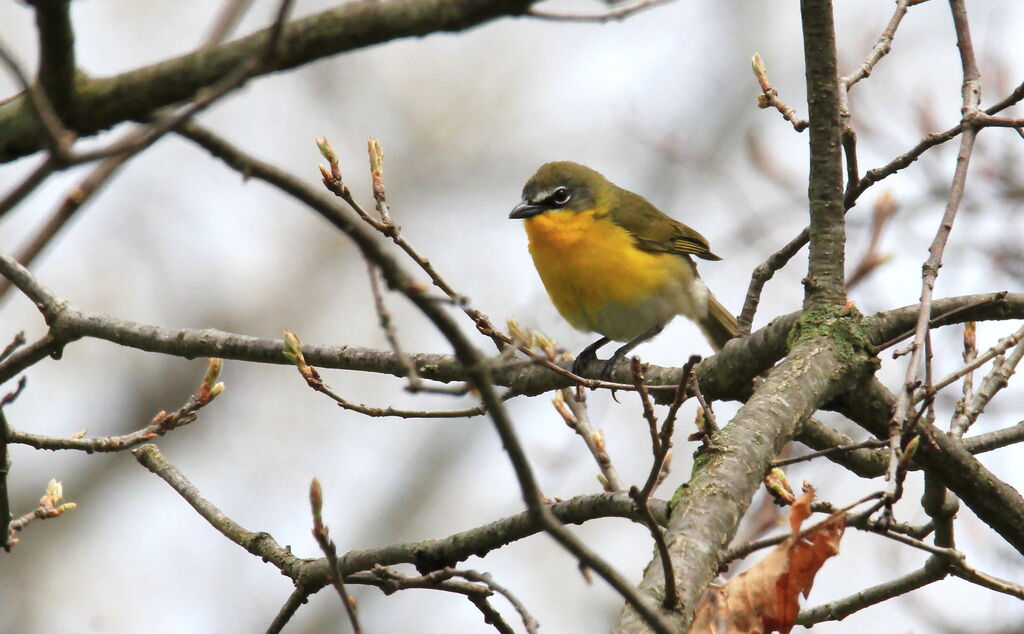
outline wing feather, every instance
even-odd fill
[[[708,241],[700,233],[662,213],[643,197],[618,187],[618,204],[610,210],[613,221],[633,235],[639,248],[649,251],[672,253],[682,255],[691,255],[708,260],[720,260],[720,257],[711,252]]]

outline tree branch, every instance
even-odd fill
[[[74,85],[76,68],[73,30],[70,18],[70,0],[29,0],[35,9],[36,24],[39,34],[39,83],[59,116],[63,118],[73,111]]]
[[[531,0],[400,0],[384,3],[373,0],[357,0],[335,8],[289,22],[284,30],[276,59],[259,71],[261,75],[292,68],[329,56],[405,37],[421,36],[436,32],[464,30],[502,16],[522,14],[531,5]],[[69,127],[85,137],[125,121],[143,119],[155,110],[191,99],[202,89],[225,77],[243,61],[259,53],[270,35],[267,29],[213,48],[203,48],[188,54],[107,78],[81,81],[77,88],[75,113],[67,122]],[[23,96],[0,108],[0,162],[6,162],[37,151],[43,147],[44,134]]]

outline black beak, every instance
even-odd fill
[[[523,201],[513,209],[509,215],[509,219],[525,219],[536,215],[546,211],[547,208],[542,205],[526,202],[528,201]]]

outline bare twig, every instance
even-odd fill
[[[738,322],[738,332],[740,336],[749,335],[760,299],[761,293],[766,283],[771,280],[775,273],[786,265],[807,243],[809,236],[808,228],[804,228],[796,237],[754,269]],[[868,170],[853,188],[848,187],[844,197],[844,206],[848,210],[854,206],[859,196],[873,185],[909,166],[928,150],[960,135],[964,128],[962,123],[947,130],[927,135],[913,147],[881,167]],[[990,107],[985,109],[984,113],[989,115],[1002,111],[1024,99],[1024,83],[1022,83],[1004,99]]]
[[[267,532],[252,532],[246,530],[228,517],[205,497],[177,468],[167,461],[155,444],[145,444],[132,450],[132,453],[140,464],[162,479],[169,485],[213,527],[231,541],[249,552],[262,558],[287,574],[298,560],[287,548],[281,547]],[[288,575],[294,578],[294,573]]]
[[[10,502],[7,481],[11,464],[8,448],[8,436],[9,432],[7,420],[2,406],[0,406],[0,544],[7,553],[10,549],[9,537],[10,533],[9,526],[11,518]]]
[[[300,585],[295,588],[286,601],[282,606],[273,620],[266,630],[266,634],[279,634],[301,606],[307,602],[310,592]]]
[[[659,434],[659,427],[657,418],[653,410],[653,405],[644,378],[642,366],[639,358],[635,356],[631,358],[630,366],[634,385],[641,401],[643,418],[647,423],[651,438],[652,450],[657,457],[662,450]]]
[[[797,457],[776,460],[772,462],[772,467],[780,467],[814,459],[820,457],[826,457],[841,453],[845,453],[867,448],[876,448],[885,446],[888,444],[886,440],[872,439],[856,443],[817,451]]]
[[[105,185],[131,155],[122,154],[105,159],[95,168],[69,193],[47,221],[36,234],[14,257],[25,266],[29,266],[43,249],[68,222],[90,197]],[[0,280],[0,301],[10,289],[10,282],[5,278]]]
[[[333,400],[342,408],[373,417],[426,418],[460,418],[477,416],[486,413],[485,405],[459,410],[422,411],[416,410],[403,410],[390,407],[378,408],[350,402],[334,392],[322,379],[318,370],[307,363],[300,339],[295,333],[285,330],[284,335],[285,349],[282,355],[296,366],[300,374],[309,386],[316,391],[324,394]],[[515,394],[508,390],[500,399],[505,400]]]
[[[908,8],[908,0],[896,0],[896,7],[893,15],[869,54],[854,73],[844,77],[840,80],[845,92],[859,81],[868,77],[877,63],[890,52],[893,38],[898,27]]]
[[[785,104],[779,99],[777,90],[772,85],[766,75],[766,68],[760,55],[756,52],[751,61],[752,69],[763,93],[758,96],[758,107],[763,109],[774,108],[781,114],[786,121],[790,122],[796,132],[801,132],[808,128],[809,124],[807,120],[799,118],[794,110]]]
[[[445,419],[470,418],[486,414],[485,406],[481,405],[463,409],[451,410],[409,410],[394,408],[390,406],[382,408],[349,402],[329,389],[323,392],[344,409],[356,412],[370,417],[381,418],[391,417],[407,419]]]
[[[556,392],[553,403],[556,410],[570,428],[582,439],[598,465],[601,473],[600,477],[604,490],[611,492],[617,492],[625,490],[621,480],[606,449],[603,435],[600,430],[596,430],[591,426],[584,393],[577,393],[569,388],[565,388]]]
[[[8,428],[9,442],[47,450],[79,450],[87,453],[102,452],[117,452],[137,446],[195,421],[199,410],[207,405],[223,391],[225,384],[216,382],[222,365],[222,359],[209,359],[203,381],[198,389],[181,408],[171,414],[164,411],[158,412],[146,427],[127,434],[92,438],[83,438],[85,432],[80,432],[66,438],[46,436],[17,430],[12,427]]]
[[[61,482],[51,479],[44,494],[35,509],[19,517],[8,522],[9,516],[5,516],[0,524],[5,525],[7,530],[0,536],[4,541],[3,547],[8,553],[18,541],[14,536],[17,532],[22,531],[27,525],[36,520],[48,519],[60,516],[65,512],[76,508],[76,503],[63,502],[63,491]],[[2,412],[0,412],[0,423],[5,423],[2,419]]]
[[[399,587],[430,587],[450,580],[454,578],[461,578],[476,584],[480,584],[486,588],[488,592],[501,594],[516,610],[523,622],[525,629],[531,634],[536,634],[538,623],[525,607],[508,589],[494,581],[491,575],[471,570],[462,570],[448,567],[434,571],[418,577],[409,577],[398,573],[383,566],[375,566],[372,571],[374,575],[394,583]]]
[[[50,154],[22,180],[19,184],[0,200],[0,218],[16,206],[52,174],[58,169],[58,163]]]
[[[964,399],[964,407],[955,415],[951,425],[951,433],[961,436],[967,431],[995,395],[1008,385],[1009,379],[1024,356],[1024,341],[1017,344],[1010,354],[1005,357],[997,358],[990,373],[986,377],[976,393],[970,396],[965,392]]]
[[[962,356],[966,366],[970,366],[977,358],[976,333],[976,322],[971,321],[965,323],[963,329],[963,346],[964,348]],[[964,412],[973,394],[973,370],[969,370],[963,376],[962,394],[954,409],[954,421]],[[934,392],[938,390],[938,388],[933,387]],[[962,436],[963,432],[958,435]]]
[[[938,581],[946,576],[946,565],[930,565],[931,559],[922,568],[893,580],[864,589],[851,596],[826,603],[819,606],[801,611],[795,622],[806,627],[825,621],[840,620],[855,612]]]
[[[378,278],[378,273],[373,264],[367,261],[367,269],[370,285],[375,307],[378,317],[379,324],[384,333],[389,345],[401,364],[405,369],[408,382],[407,389],[414,392],[421,388],[422,382],[412,361],[404,351],[400,343],[389,312],[386,307]]]
[[[928,333],[933,289],[942,261],[943,252],[963,196],[969,164],[978,129],[966,124],[970,116],[977,111],[980,95],[980,76],[975,59],[963,0],[949,0],[963,68],[963,108],[966,128],[963,133],[955,171],[945,211],[941,222],[929,249],[929,256],[923,266],[920,305],[912,350],[905,375],[903,388],[898,394],[889,428],[890,456],[887,474],[890,495],[895,496],[897,484],[897,471],[902,452],[900,444],[907,420],[908,409],[913,397],[925,342]]]
[[[12,354],[16,349],[25,344],[26,340],[24,331],[19,331],[8,345],[4,347],[2,351],[0,351],[0,361],[2,361]],[[6,276],[3,280],[7,280]]]
[[[313,520],[313,536],[324,553],[329,569],[328,578],[338,593],[345,608],[355,634],[361,634],[361,629],[355,606],[354,601],[348,594],[339,568],[335,543],[329,538],[329,530],[323,522],[322,517],[323,496],[321,486],[315,477],[311,482],[309,495]]]
[[[596,14],[576,14],[549,12],[532,8],[525,12],[527,16],[545,20],[575,22],[588,22],[603,23],[615,20],[622,20],[636,13],[668,3],[674,0],[642,0],[636,4]]]
[[[717,421],[712,407],[709,401],[706,400],[700,388],[699,381],[696,374],[691,374],[690,380],[690,384],[692,391],[700,406],[701,411],[700,414],[703,418],[705,423],[703,431],[705,431],[709,436],[717,432],[718,428]]]
[[[685,402],[687,395],[687,387],[693,384],[691,380],[696,365],[701,362],[702,358],[700,355],[691,355],[683,366],[680,381],[676,387],[675,395],[662,427],[673,426],[681,405]]]
[[[201,44],[201,49],[214,46],[224,41],[237,26],[246,13],[251,7],[253,0],[227,0],[208,34]]]
[[[898,210],[898,206],[890,192],[886,191],[875,202],[872,213],[869,243],[859,262],[847,277],[846,284],[848,290],[855,286],[889,260],[891,256],[879,254],[878,248],[882,235],[888,224]]]
[[[677,389],[676,397],[660,430],[646,389],[643,367],[638,358],[634,356],[631,360],[631,369],[633,380],[641,399],[644,417],[647,421],[651,438],[653,461],[646,483],[642,489],[635,486],[630,487],[629,493],[634,502],[636,509],[655,542],[662,565],[665,586],[662,604],[665,609],[674,610],[680,605],[680,599],[673,571],[671,553],[665,540],[664,531],[655,520],[650,510],[648,502],[654,490],[662,478],[671,449],[674,424],[679,407],[685,398],[686,388],[693,376],[692,368],[699,361],[699,357],[690,357],[684,370],[682,379]]]

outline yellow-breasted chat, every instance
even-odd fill
[[[574,162],[562,161],[543,164],[523,187],[522,200],[508,216],[512,219],[523,219],[534,264],[555,307],[574,328],[603,335],[577,355],[572,371],[579,375],[596,356],[597,350],[612,340],[625,342],[604,365],[601,376],[607,379],[616,364],[633,348],[658,334],[676,315],[683,315],[697,323],[716,352],[736,333],[736,321],[699,278],[692,256],[708,260],[720,260],[700,233],[662,213],[643,197],[613,184],[598,172]]]

